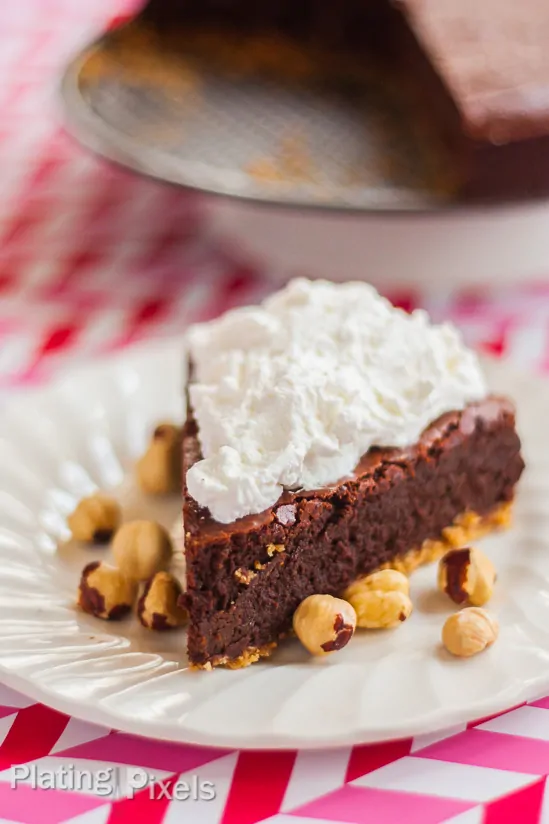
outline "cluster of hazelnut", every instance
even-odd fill
[[[151,495],[163,495],[180,492],[181,488],[182,468],[182,429],[170,423],[161,423],[153,431],[147,450],[137,463],[135,472],[138,485],[144,493]]]
[[[388,629],[400,627],[412,613],[413,606],[409,594],[409,579],[402,573],[389,568],[359,579],[344,591],[341,598],[325,595],[311,595],[301,603],[293,616],[293,628],[300,641],[311,654],[321,656],[340,650],[347,645],[357,628],[374,629]],[[449,551],[438,564],[438,587],[457,605],[467,607],[449,617],[442,628],[442,643],[451,654],[458,657],[470,657],[484,650],[496,640],[498,633],[498,623],[482,608],[491,598],[496,575],[493,563],[475,547]]]
[[[86,543],[110,543],[116,566],[97,560],[88,564],[82,572],[78,590],[78,603],[82,610],[104,620],[117,620],[129,613],[135,606],[140,623],[149,629],[162,630],[181,626],[187,622],[187,612],[179,606],[182,588],[178,580],[168,571],[173,552],[171,540],[166,530],[155,521],[139,520],[123,524],[121,507],[116,500],[101,492],[81,500],[67,522],[74,540]],[[181,471],[176,454],[180,455],[180,429],[170,424],[163,424],[155,429],[148,450],[138,463],[136,469],[137,480],[142,490],[150,494],[167,494],[178,488]]]
[[[484,650],[493,644],[498,637],[499,629],[497,622],[483,607],[491,599],[496,578],[496,573],[493,563],[477,548],[464,548],[450,551],[440,561],[438,573],[438,587],[458,606],[470,606],[450,616],[445,622],[442,632],[442,641],[446,649],[452,654],[458,657],[470,657]]]

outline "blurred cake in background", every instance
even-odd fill
[[[312,65],[325,67],[323,82],[332,75],[365,71],[379,71],[379,90],[392,98],[395,88],[406,105],[402,110],[406,128],[420,132],[429,143],[429,151],[440,151],[452,173],[441,188],[450,187],[455,195],[477,198],[500,196],[531,196],[549,190],[549,59],[545,45],[549,37],[549,4],[534,0],[409,0],[315,0],[279,0],[269,3],[232,0],[154,0],[143,11],[142,20],[173,41],[175,31],[183,32],[182,48],[187,52],[194,37],[195,49],[218,43],[209,55],[234,56],[234,66],[254,71],[271,68],[297,73],[301,81]]]

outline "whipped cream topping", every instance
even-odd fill
[[[225,524],[275,505],[284,489],[313,489],[332,484],[351,474],[362,456],[373,446],[407,447],[417,441],[425,428],[445,412],[460,410],[487,395],[485,381],[476,355],[465,347],[457,330],[449,324],[433,325],[423,310],[408,314],[394,307],[366,283],[338,284],[297,279],[257,307],[237,309],[212,322],[191,327],[188,336],[189,353],[194,366],[194,381],[190,387],[190,400],[197,423],[204,458],[187,471],[188,492],[200,504],[208,508],[214,519]]]

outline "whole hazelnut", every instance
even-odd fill
[[[388,629],[400,626],[411,614],[413,606],[409,596],[409,582],[407,577],[400,572],[390,569],[385,569],[359,579],[346,589],[342,596],[354,607],[357,617],[357,626],[361,628],[374,629]]]
[[[179,492],[181,488],[182,472],[182,429],[170,423],[163,423],[156,427],[146,452],[136,464],[136,475],[138,484],[142,491],[151,495],[160,495]]]
[[[473,548],[463,548],[449,551],[439,562],[438,575],[438,586],[441,591],[448,595],[453,602],[459,605],[468,603],[474,606],[482,606],[488,602],[492,596],[496,575],[495,569],[491,561],[480,550]]]
[[[498,636],[499,632],[498,622],[484,610],[477,607],[470,607],[454,614],[447,619],[442,629],[442,641],[446,649],[453,655],[459,657],[470,657],[481,652],[494,643]]]
[[[356,616],[353,608],[347,602],[329,595],[312,595],[305,599],[299,606],[293,616],[293,628],[300,641],[312,655],[322,656],[341,649],[347,645],[353,635],[356,625]]]
[[[178,445],[181,441],[182,431],[181,427],[169,422],[160,422],[155,428],[151,437],[152,442],[161,442],[167,445]]]
[[[344,599],[349,600],[348,596],[352,596],[354,592],[372,591],[393,592],[401,592],[406,595],[409,595],[410,588],[409,579],[402,573],[393,569],[383,569],[358,579],[345,590]]]
[[[138,602],[137,612],[141,625],[154,630],[165,630],[182,626],[187,622],[188,616],[186,610],[179,606],[179,600],[182,594],[182,587],[175,577],[167,572],[158,572],[152,579],[148,581]]]
[[[145,581],[151,578],[158,572],[167,568],[172,556],[172,544],[168,533],[158,522],[143,520],[126,523],[116,533],[112,546],[113,554],[118,567],[125,576],[136,581]]]
[[[378,590],[365,591],[355,593],[349,601],[355,610],[357,617],[357,624],[360,628],[373,629],[390,629],[398,627],[409,617],[413,609],[410,597],[399,591],[392,591],[386,592]]]
[[[66,520],[74,540],[91,543],[108,543],[119,526],[121,519],[121,507],[114,498],[98,493],[81,500],[74,511]]]
[[[97,617],[107,620],[119,620],[130,611],[135,601],[137,594],[137,585],[122,575],[120,571],[112,566],[103,562],[96,561],[89,564],[83,570],[80,581],[78,595],[78,603],[82,610]]]

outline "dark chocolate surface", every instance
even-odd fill
[[[186,537],[187,585],[185,604],[190,614],[188,646],[190,660],[198,665],[223,657],[236,658],[250,647],[260,647],[289,632],[294,611],[303,599],[313,593],[337,594],[357,577],[421,545],[427,538],[435,539],[461,513],[470,510],[483,516],[496,505],[510,500],[523,469],[513,407],[506,399],[491,397],[482,402],[444,416],[426,430],[419,443],[407,450],[372,449],[365,455],[353,475],[326,489],[310,492],[284,493],[278,503],[266,512],[226,525],[219,524],[185,492],[184,512]],[[184,435],[184,473],[201,456],[195,421],[190,412]]]

